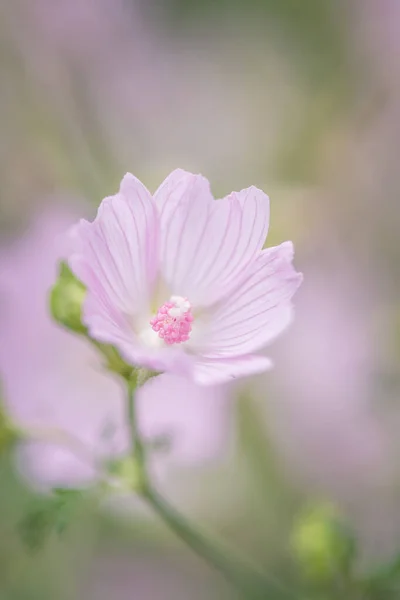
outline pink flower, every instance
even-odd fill
[[[103,200],[93,223],[81,220],[74,232],[75,247],[69,263],[76,275],[86,286],[88,291],[84,308],[84,322],[93,338],[117,346],[127,362],[163,372],[168,371],[185,374],[201,384],[211,384],[264,371],[270,367],[269,359],[256,353],[287,326],[291,317],[291,298],[303,278],[292,268],[293,248],[289,241],[277,247],[262,250],[269,223],[269,198],[254,186],[217,201],[213,200],[207,179],[178,169],[171,173],[152,196],[143,184],[131,174],[124,175],[118,194]]]
[[[54,209],[41,215],[22,237],[0,247],[0,373],[2,399],[11,418],[26,430],[62,431],[77,438],[88,447],[97,460],[108,460],[125,454],[129,449],[129,434],[127,424],[125,390],[119,379],[102,369],[101,356],[86,340],[61,328],[51,319],[48,309],[48,293],[58,269],[57,261],[65,255],[64,232],[76,220],[59,209]],[[160,437],[170,438],[171,446],[167,454],[155,452],[152,466],[165,484],[175,483],[174,472],[178,476],[182,469],[224,458],[227,450],[230,391],[224,386],[203,388],[188,380],[167,374],[150,380],[138,393],[138,408],[141,430],[146,441]],[[40,487],[88,484],[97,477],[91,465],[62,444],[38,442],[19,447],[18,464],[25,477]]]
[[[281,346],[278,354],[285,357],[285,367],[278,355],[273,385],[275,395],[280,401],[268,404],[268,420],[275,444],[286,456],[288,463],[308,487],[310,483],[322,492],[355,502],[357,495],[365,507],[365,497],[375,497],[379,489],[389,491],[393,457],[390,453],[390,432],[374,402],[374,373],[376,369],[377,349],[375,312],[376,302],[375,290],[370,281],[365,282],[349,256],[344,263],[337,259],[329,262],[329,278],[326,277],[326,258],[322,268],[309,263],[307,270],[307,283],[297,306],[298,319]],[[265,397],[265,382],[260,379],[257,383],[260,396]]]

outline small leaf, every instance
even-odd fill
[[[51,497],[38,499],[18,525],[18,530],[22,540],[28,549],[35,551],[43,547],[53,532],[58,535],[62,535],[71,521],[78,502],[82,497],[82,493],[80,490],[55,488]]]

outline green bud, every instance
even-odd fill
[[[354,542],[346,529],[340,521],[337,513],[333,507],[329,505],[322,504],[307,510],[300,517],[294,527],[291,540],[292,548],[302,568],[305,575],[309,580],[322,583],[333,579],[343,571],[348,572],[351,562],[354,556]]]
[[[86,336],[91,343],[100,351],[105,360],[105,366],[108,370],[116,373],[128,380],[131,376],[134,367],[127,364],[121,357],[118,351],[112,345],[104,344],[90,338],[87,329],[82,322],[82,308],[86,292],[85,286],[76,278],[68,266],[65,262],[60,262],[59,276],[50,293],[50,307],[51,313],[56,322],[73,332]]]
[[[53,318],[60,324],[70,330],[80,334],[87,334],[86,328],[82,323],[82,307],[86,291],[84,286],[73,274],[65,262],[60,262],[59,276],[50,293],[50,308]]]

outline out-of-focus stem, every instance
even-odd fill
[[[293,600],[294,596],[276,580],[261,573],[230,548],[220,542],[213,539],[207,534],[192,524],[163,498],[152,485],[147,471],[145,449],[137,423],[135,400],[135,385],[128,385],[128,413],[132,442],[132,455],[135,465],[135,490],[158,515],[171,530],[189,547],[199,556],[225,576],[226,579],[236,586],[247,600],[268,600],[269,597]]]
[[[136,385],[132,382],[128,382],[128,417],[130,429],[132,458],[136,468],[135,489],[142,496],[149,486],[146,465],[145,447],[141,438],[138,426],[136,411],[135,395]]]

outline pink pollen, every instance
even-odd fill
[[[150,320],[150,324],[153,330],[158,333],[159,337],[165,341],[169,345],[188,341],[192,328],[191,324],[194,319],[190,305],[188,309],[177,316],[171,316],[169,313],[170,309],[180,308],[178,304],[174,302],[166,302],[159,308],[155,317]]]

